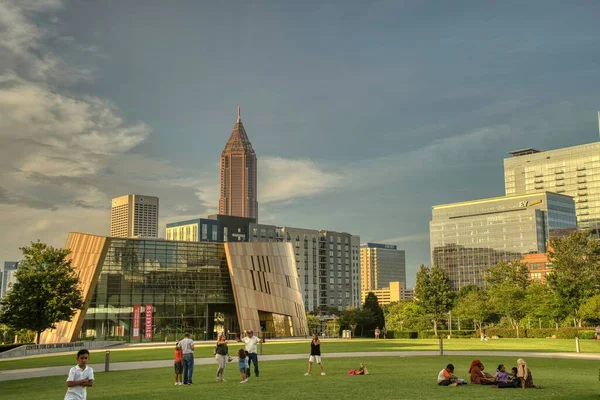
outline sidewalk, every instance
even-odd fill
[[[549,353],[494,351],[445,351],[444,356],[495,356],[514,357],[574,359],[600,361],[600,354],[580,353]],[[4,381],[53,376],[67,376],[72,365],[67,366],[0,371],[0,381]],[[327,353],[326,358],[355,358],[382,357],[393,356],[398,357],[421,356],[438,356],[438,351],[398,351],[396,352],[361,352]],[[157,361],[125,362],[110,364],[110,371],[119,371],[137,369],[162,368],[172,367],[173,360],[159,360]],[[260,356],[260,361],[293,360],[302,360],[307,359],[307,354],[289,354],[285,355],[268,355]],[[195,365],[216,365],[215,358],[195,358]],[[90,364],[96,373],[104,373],[104,364]]]

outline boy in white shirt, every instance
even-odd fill
[[[87,365],[89,358],[89,351],[85,349],[80,349],[77,354],[77,358],[78,364],[70,369],[67,381],[68,390],[63,400],[85,400],[87,396],[86,389],[88,387],[92,387],[94,379],[93,369]]]

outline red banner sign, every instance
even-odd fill
[[[145,308],[145,338],[147,339],[151,339],[152,337],[152,324],[153,310],[153,306],[151,305],[146,305]]]
[[[132,334],[132,340],[139,340],[140,336],[140,316],[141,306],[139,305],[134,305],[133,308],[133,313]]]

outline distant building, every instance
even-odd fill
[[[253,242],[289,242],[294,244],[296,267],[304,297],[305,308],[311,312],[321,310],[330,307],[342,310],[352,307],[360,307],[360,237],[349,233],[288,227],[278,227],[273,225],[257,224],[250,224],[250,231],[249,240]]]
[[[452,288],[457,290],[466,285],[485,287],[484,270],[502,261],[521,260],[526,253],[546,253],[546,243],[552,238],[566,235],[576,229],[575,205],[572,197],[549,192],[534,194],[491,198],[437,206],[432,207],[432,219],[430,223],[430,242],[432,258],[432,264],[442,267],[448,274]]]
[[[361,290],[361,303],[364,305],[367,295],[372,292],[377,296],[378,302],[380,306],[384,306],[394,302],[399,302],[402,298],[402,289],[404,285],[402,282],[395,281],[397,282],[389,282],[388,287],[370,290]]]
[[[238,217],[234,216],[217,214],[218,215],[209,215],[207,219],[211,220],[218,221],[221,227],[221,231],[222,241],[227,242],[237,242],[241,241],[244,242],[249,241],[249,236],[250,224],[255,223],[257,219],[246,217]]]
[[[220,215],[211,215],[206,218],[198,218],[189,220],[173,222],[166,225],[166,239],[171,240],[201,242],[247,242],[248,238],[249,224],[255,222],[255,219]]]
[[[241,120],[239,106],[237,119],[228,141],[221,155],[220,162],[220,187],[219,214],[224,215],[258,219],[257,186],[257,162],[256,155]]]
[[[233,339],[241,332],[252,329],[260,337],[276,337],[305,336],[309,334],[303,302],[295,266],[292,244],[286,243],[220,243],[169,241],[162,239],[115,238],[78,233],[70,233],[65,247],[71,251],[72,265],[81,280],[84,306],[71,320],[58,323],[56,329],[46,330],[41,336],[41,344],[70,342],[82,339],[109,340],[121,340],[131,342],[152,342],[181,339],[183,332],[190,332],[194,340],[214,340],[221,331]]]
[[[19,262],[11,261],[5,261],[4,265],[0,271],[0,300],[4,297],[10,288],[16,281],[15,275],[18,268]]]
[[[512,157],[504,159],[505,191],[507,196],[537,193],[547,191],[555,192],[573,197],[576,205],[577,222],[580,229],[592,229],[597,230],[600,226],[600,186],[596,183],[600,181],[600,142],[586,144],[546,151],[529,148],[510,152]]]
[[[397,249],[395,245],[375,243],[365,243],[360,245],[361,261],[361,291],[369,291],[389,287],[390,282],[401,282],[405,287],[406,283],[406,274],[405,251]]]
[[[546,282],[546,276],[552,272],[552,265],[548,258],[548,253],[533,253],[524,255],[522,262],[527,265],[528,269],[528,276],[530,280],[535,281]]]
[[[404,288],[404,286],[401,290],[401,300],[413,300],[414,298],[414,289],[412,288]]]
[[[117,237],[128,238],[141,237],[154,238],[158,237],[159,201],[157,197],[133,194],[129,194],[112,199],[111,208],[111,237]]]

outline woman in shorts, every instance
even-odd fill
[[[310,376],[311,374],[312,366],[315,361],[319,364],[321,371],[321,375],[325,375],[324,367],[321,360],[320,341],[318,337],[317,333],[313,333],[311,343],[311,348],[308,366],[308,372],[304,376]]]

